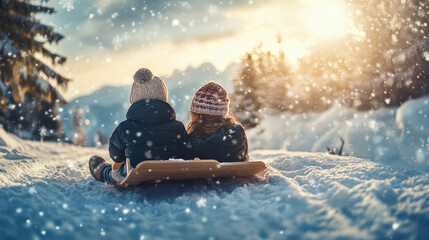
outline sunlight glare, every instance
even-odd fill
[[[303,47],[301,43],[296,39],[292,39],[285,41],[287,42],[280,43],[273,41],[266,40],[262,46],[262,50],[265,51],[269,51],[274,54],[278,54],[280,49],[284,51],[286,60],[291,64],[294,65],[297,63],[298,59],[302,57],[303,55]]]
[[[334,37],[345,34],[347,32],[348,20],[345,11],[341,5],[341,2],[337,0],[328,0],[324,1],[306,1],[308,5],[307,9],[303,11],[302,17],[308,32],[310,32],[316,38],[325,38]]]
[[[302,44],[297,40],[293,40],[289,41],[284,44],[284,48],[286,56],[287,61],[290,63],[295,65],[297,63],[298,59],[302,57],[304,52]]]

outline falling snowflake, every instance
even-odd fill
[[[218,8],[217,6],[213,4],[209,4],[209,6],[208,11],[209,15],[214,15],[218,12]]]
[[[96,11],[98,15],[102,15],[103,13],[103,8],[99,7],[99,9],[98,7]]]
[[[33,186],[29,188],[28,191],[31,195],[38,193],[37,192],[36,188]]]
[[[65,9],[69,12],[74,9],[74,0],[62,0],[58,3],[62,6],[61,7]]]
[[[149,151],[146,151],[144,154],[147,159],[152,159],[152,153],[149,149]]]
[[[15,104],[9,104],[8,107],[8,109],[13,110],[15,110],[16,106]]]
[[[177,19],[173,19],[172,22],[172,26],[179,26],[180,25],[180,21]]]
[[[201,208],[202,207],[206,207],[207,200],[204,198],[200,198],[196,203],[197,207]]]
[[[122,36],[122,39],[125,41],[129,40],[131,38],[126,31]]]
[[[113,19],[114,19],[119,15],[118,12],[116,12],[112,14],[111,17]]]
[[[429,52],[428,51],[424,51],[426,52],[423,52],[424,57],[426,61],[429,61]]]
[[[120,36],[118,35],[117,35],[113,38],[112,42],[112,46],[113,45],[115,50],[116,50],[121,47],[122,47],[122,40]]]
[[[42,136],[47,136],[48,135],[48,131],[46,127],[44,126],[43,126],[39,128],[39,129],[40,136],[44,137]]]
[[[385,100],[386,104],[390,104],[391,100],[390,98],[386,98]]]
[[[396,230],[400,227],[401,223],[400,221],[396,222],[392,224],[392,229],[395,230]]]
[[[122,47],[123,43],[127,42],[130,38],[130,36],[126,33],[121,36],[117,35],[113,38],[112,43],[113,46],[115,50],[116,50]]]

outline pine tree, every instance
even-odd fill
[[[94,138],[94,145],[97,147],[101,147],[107,144],[109,139],[108,138],[103,132],[101,129],[98,129],[97,133]]]
[[[371,74],[361,77],[363,98],[370,98],[366,108],[374,108],[386,106],[396,106],[411,98],[422,96],[429,83],[429,75],[423,53],[428,50],[427,37],[429,30],[429,2],[425,0],[411,0],[407,1],[399,0],[389,1],[367,0],[347,0],[353,9],[352,16],[364,35],[359,46],[360,56],[358,60],[366,65],[354,67],[361,67]],[[414,53],[409,55],[410,51]]]
[[[86,137],[85,131],[82,125],[83,125],[83,114],[82,110],[79,109],[77,105],[75,105],[72,110],[72,118],[73,130],[72,143],[79,146],[87,146],[88,144]]]
[[[44,46],[47,44],[57,43],[64,38],[61,34],[55,32],[53,27],[42,24],[35,16],[38,13],[52,14],[56,11],[52,8],[36,5],[31,5],[29,0],[0,0],[0,98],[0,104],[4,110],[8,103],[7,99],[5,95],[7,86],[11,86],[11,91],[13,98],[16,102],[24,102],[26,93],[30,93],[36,100],[39,111],[42,106],[42,100],[53,105],[56,101],[65,105],[66,102],[53,84],[65,90],[69,80],[56,72],[36,57],[37,53],[51,61],[52,65],[63,64],[66,60],[66,58],[50,51]],[[49,0],[43,0],[40,2],[46,2]]]
[[[268,107],[277,111],[278,112],[282,112],[286,110],[288,106],[291,101],[288,97],[288,92],[291,86],[291,81],[290,77],[291,73],[291,67],[286,63],[285,59],[285,55],[284,51],[280,48],[278,56],[271,55],[273,59],[269,63],[270,69],[269,74],[265,77],[267,85],[266,91],[270,92],[270,94],[264,94],[268,98],[265,102],[269,103]]]
[[[41,111],[36,111],[36,109],[32,110],[37,113],[37,118],[33,123],[33,132],[32,136],[33,140],[55,141],[64,141],[65,135],[63,128],[61,117],[58,110],[58,103],[53,105],[50,104],[45,101],[42,101],[42,107]],[[35,101],[33,97],[33,104]]]
[[[233,96],[233,111],[238,119],[245,127],[250,128],[254,127],[258,124],[260,119],[260,115],[259,111],[261,108],[260,97],[256,94],[258,87],[259,81],[254,61],[251,54],[247,53],[244,58],[243,57],[239,75],[234,81],[234,86],[235,90]]]
[[[59,108],[58,103],[54,104],[50,104],[45,101],[41,101],[42,108],[40,112],[37,109],[36,99],[26,92],[24,103],[15,102],[10,93],[6,95],[9,104],[8,105],[7,111],[0,111],[0,123],[5,130],[14,134],[24,139],[34,140],[55,141],[65,141],[65,136],[62,121],[58,108]],[[8,86],[8,92],[11,92]]]

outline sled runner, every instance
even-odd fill
[[[125,187],[139,184],[145,182],[169,180],[186,180],[199,179],[222,178],[240,177],[251,176],[261,172],[266,169],[265,163],[260,161],[248,162],[234,162],[220,163],[215,160],[191,160],[187,161],[183,160],[155,161],[144,161],[137,165],[135,169],[131,167],[129,159],[126,159],[127,177],[118,184],[118,186]]]

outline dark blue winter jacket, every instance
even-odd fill
[[[190,137],[190,141],[192,146],[192,157],[196,157],[202,159],[214,159],[220,162],[233,162],[248,161],[248,147],[247,140],[244,129],[241,125],[231,125],[220,128],[217,132],[206,139],[201,139]]]
[[[140,100],[131,105],[126,115],[127,120],[120,123],[113,133],[109,141],[109,149],[110,157],[116,162],[121,162],[130,157],[130,163],[135,168],[139,162],[146,160],[167,160],[171,158],[180,158],[185,159],[189,158],[187,146],[189,148],[188,137],[184,125],[180,122],[176,120],[176,116],[172,107],[166,102],[159,100],[154,100]]]

